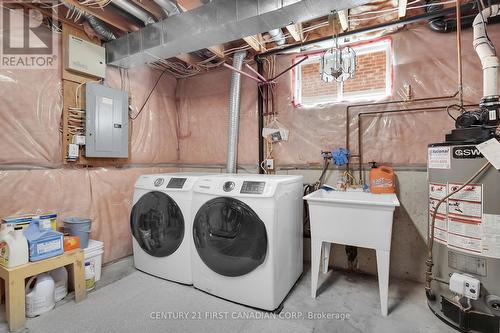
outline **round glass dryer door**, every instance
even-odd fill
[[[185,228],[184,219],[181,210],[175,201],[171,197],[164,193],[156,191],[152,191],[142,196],[133,207],[130,220],[132,234],[142,249],[151,256],[160,257],[165,257],[174,253],[182,243]]]
[[[211,200],[204,204],[198,211],[194,220],[193,229],[194,242],[198,253],[203,262],[212,270],[224,276],[234,277],[248,274],[264,262],[267,250],[267,235],[264,223],[250,207],[237,199],[225,197],[220,197]]]

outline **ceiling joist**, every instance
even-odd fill
[[[253,49],[258,52],[264,52],[267,50],[265,46],[265,42],[264,42],[261,34],[257,34],[257,35],[245,37],[242,39]]]
[[[302,42],[304,39],[304,35],[302,29],[302,25],[301,23],[297,23],[295,24],[294,24],[286,26],[286,28],[289,33],[293,39],[297,42]]]
[[[398,3],[398,17],[401,18],[405,17],[406,15],[407,4],[407,0],[399,0]]]

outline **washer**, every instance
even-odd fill
[[[302,176],[238,175],[221,175],[201,178],[195,186],[193,197],[193,231],[192,252],[193,284],[197,288],[225,299],[253,307],[271,311],[278,308],[303,271],[303,225]]]
[[[177,173],[169,174],[142,175],[136,180],[130,223],[132,235],[134,262],[136,268],[146,273],[165,279],[185,284],[192,284],[191,263],[192,213],[191,204],[194,185],[202,174]]]

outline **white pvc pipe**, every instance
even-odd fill
[[[473,25],[474,37],[473,46],[481,61],[483,72],[483,98],[499,95],[498,88],[498,68],[500,63],[495,51],[491,46],[486,35],[485,26],[489,18],[500,14],[500,4],[496,4],[485,9],[474,18]]]

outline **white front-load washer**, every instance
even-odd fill
[[[271,311],[277,309],[302,273],[303,269],[303,225],[302,176],[238,175],[228,175],[202,177],[195,186],[193,197],[193,248],[192,253],[193,283],[196,288],[225,299],[253,307]]]
[[[132,235],[134,264],[137,269],[155,276],[165,279],[185,284],[192,284],[191,261],[192,215],[191,205],[194,185],[202,174],[178,173],[170,174],[156,174],[142,175],[136,180],[130,222]]]

